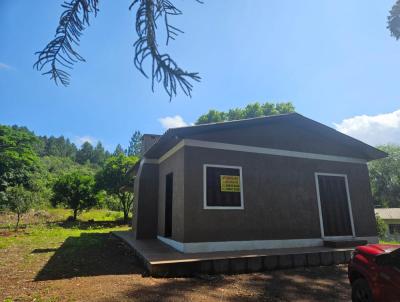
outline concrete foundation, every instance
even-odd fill
[[[127,231],[125,232],[113,232],[112,234],[121,239],[133,249],[138,257],[146,268],[151,276],[158,277],[167,277],[190,276],[198,274],[230,274],[247,273],[279,269],[286,269],[300,267],[342,264],[349,261],[351,252],[354,248],[340,248],[320,247],[276,249],[244,251],[226,252],[196,253],[185,254],[178,251],[156,239],[140,240],[136,240],[132,232]]]

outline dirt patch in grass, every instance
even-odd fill
[[[5,237],[14,236],[15,234],[15,232],[7,231],[0,230],[0,235],[1,237]]]

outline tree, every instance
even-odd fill
[[[93,151],[93,156],[92,154],[91,162],[98,165],[102,165],[108,156],[103,146],[102,145],[99,141]]]
[[[50,137],[44,136],[39,136],[38,139],[42,142],[43,148],[38,154],[41,156],[48,156],[69,157],[75,159],[77,148],[75,144],[71,143],[69,139],[65,139],[64,136],[57,137],[51,136]]]
[[[133,0],[129,10],[136,8],[136,31],[138,38],[134,44],[135,53],[134,58],[135,67],[146,77],[145,67],[147,58],[151,59],[151,78],[153,92],[155,82],[162,83],[166,92],[170,98],[177,95],[177,89],[181,89],[186,95],[190,96],[193,87],[191,81],[200,81],[199,73],[185,71],[167,54],[160,53],[157,38],[157,32],[162,25],[166,35],[166,44],[175,39],[182,31],[169,23],[169,18],[183,13],[169,0]],[[33,67],[40,71],[45,70],[44,75],[49,75],[52,80],[65,86],[69,85],[71,75],[64,69],[70,69],[74,63],[86,61],[74,48],[79,44],[81,36],[85,28],[89,26],[89,18],[98,16],[98,0],[70,0],[63,3],[64,11],[61,15],[54,39],[48,43],[42,51],[37,52],[38,58]]]
[[[96,205],[95,180],[92,174],[87,174],[80,171],[76,171],[60,176],[59,178],[55,183],[53,187],[54,195],[52,199],[52,202],[54,206],[61,203],[73,210],[73,220],[75,221],[79,212],[90,208]]]
[[[39,163],[39,159],[35,151],[35,146],[37,143],[36,137],[29,131],[26,128],[12,127],[0,125],[0,191],[4,191],[7,187],[11,186],[22,185],[28,188],[30,185],[30,179],[31,175],[40,169]]]
[[[85,164],[87,162],[91,162],[93,158],[94,153],[93,146],[87,141],[82,144],[81,148],[77,151],[76,156],[76,161],[81,164]]]
[[[208,113],[203,115],[199,117],[196,123],[197,124],[205,124],[209,123],[222,122],[227,120],[227,118],[224,112],[222,112],[215,110],[211,109]]]
[[[27,190],[21,185],[16,186],[8,187],[5,192],[5,194],[2,194],[2,203],[5,204],[5,208],[9,210],[17,215],[17,220],[15,230],[18,231],[21,216],[32,208],[34,198],[33,197],[33,193]]]
[[[263,107],[259,104],[261,103],[256,102],[256,103],[249,104],[245,107],[244,112],[245,119],[246,118],[250,118],[259,117],[265,115],[264,112]],[[271,113],[274,114],[276,113]]]
[[[138,157],[131,156],[127,156],[121,153],[116,156],[112,156],[107,159],[102,170],[96,175],[97,184],[99,189],[103,189],[107,191],[107,193],[112,194],[118,196],[122,208],[124,213],[124,221],[127,222],[129,213],[131,210],[133,202],[133,194],[121,188],[128,186],[133,186],[131,177],[127,173],[129,169],[133,167],[138,160]]]
[[[386,237],[388,229],[388,227],[385,222],[381,219],[379,215],[376,214],[375,216],[376,220],[376,224],[378,235],[380,239],[384,239]]]
[[[400,207],[400,146],[396,145],[386,145],[378,147],[378,148],[388,153],[388,157],[378,160],[373,161],[369,163],[370,177],[371,188],[375,204],[376,205],[382,207]]]
[[[118,156],[122,154],[123,155],[125,155],[125,151],[124,150],[120,144],[118,144],[115,149],[113,153],[113,156]]]
[[[215,110],[209,110],[209,112],[199,117],[196,124],[202,124],[220,122],[236,120],[279,114],[290,113],[295,111],[295,108],[291,102],[283,103],[270,103],[268,102],[261,104],[258,102],[248,104],[245,108],[241,109],[241,108],[230,109],[228,112],[224,112]]]
[[[141,131],[135,131],[132,136],[130,140],[129,145],[127,151],[127,155],[130,156],[136,156],[140,157],[142,152],[142,134],[139,132]]]

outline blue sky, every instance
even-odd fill
[[[168,51],[184,69],[201,73],[202,81],[195,84],[192,99],[181,94],[170,102],[161,86],[156,86],[155,94],[150,91],[151,83],[133,67],[133,44],[136,38],[134,27],[134,13],[128,10],[130,1],[100,1],[100,12],[85,32],[78,50],[88,62],[77,64],[72,72],[71,86],[67,87],[58,86],[32,68],[35,58],[34,52],[42,49],[53,36],[62,10],[60,1],[0,0],[0,123],[24,125],[42,135],[64,135],[78,143],[84,140],[100,140],[111,150],[119,142],[125,147],[133,131],[137,129],[144,133],[162,133],[165,129],[160,121],[164,121],[164,126],[190,124],[210,109],[226,110],[256,101],[292,101],[299,113],[373,144],[392,142],[400,143],[400,87],[399,83],[400,57],[400,42],[391,37],[386,27],[386,17],[395,0],[367,1],[334,0],[329,1],[257,0],[205,0],[203,5],[191,0],[173,0],[185,14],[169,20],[186,32],[166,48],[160,39],[161,48]]]

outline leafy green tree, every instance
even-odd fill
[[[27,190],[21,185],[16,186],[8,187],[2,196],[2,204],[6,206],[4,207],[17,215],[17,220],[15,228],[16,232],[18,230],[21,217],[27,212],[31,209],[34,202],[34,197],[33,193]]]
[[[43,146],[42,150],[37,153],[41,156],[48,156],[69,157],[73,159],[76,157],[77,148],[75,144],[71,143],[69,139],[65,139],[64,136],[57,137],[51,136],[50,137],[44,136],[39,136],[38,138],[41,142]]]
[[[37,206],[45,207],[51,199],[53,194],[53,185],[62,175],[78,171],[79,172],[85,174],[95,174],[99,169],[98,165],[87,164],[83,165],[79,164],[73,160],[69,157],[48,156],[40,157],[41,166],[42,168],[40,173],[33,174],[32,178],[32,182],[34,186],[36,191],[40,193],[38,201],[41,204]]]
[[[120,144],[118,144],[115,149],[113,153],[113,156],[125,155],[126,154],[125,151]]]
[[[375,204],[376,205],[382,207],[400,207],[400,146],[396,145],[385,145],[378,148],[388,153],[388,157],[378,160],[373,161],[369,163],[370,178],[371,188]]]
[[[133,202],[133,194],[123,188],[133,186],[132,179],[127,173],[130,168],[132,168],[139,159],[138,157],[132,156],[127,156],[121,153],[116,156],[112,156],[106,160],[102,170],[96,175],[97,184],[99,189],[103,189],[107,191],[108,194],[112,194],[118,197],[121,204],[122,209],[124,213],[124,221],[127,222],[129,213],[131,210]]]
[[[255,103],[249,104],[245,107],[244,112],[245,118],[251,118],[263,116],[264,114],[263,106],[259,105],[261,104],[257,102]]]
[[[376,214],[375,216],[376,220],[376,224],[378,235],[380,239],[384,239],[386,237],[388,229],[388,227],[384,221]]]
[[[98,203],[98,207],[104,209],[104,208],[108,209],[112,211],[123,211],[119,197],[113,194],[109,194],[104,190],[99,190],[97,194]]]
[[[127,151],[127,155],[130,156],[136,156],[140,157],[142,152],[142,134],[139,132],[141,131],[135,131],[132,136],[130,140],[129,145]]]
[[[93,174],[86,174],[79,171],[75,171],[61,176],[59,178],[55,183],[53,187],[54,195],[52,199],[53,205],[62,204],[73,210],[73,220],[76,220],[78,213],[84,210],[90,209],[96,205],[97,199],[96,201],[95,180]]]
[[[278,114],[282,114],[295,112],[295,108],[293,104],[290,102],[285,102],[281,103],[277,103],[275,106],[276,110]],[[264,105],[267,104],[266,102]],[[267,114],[265,115],[270,115],[268,114]]]
[[[209,112],[199,117],[196,123],[197,124],[204,124],[211,123],[222,122],[227,120],[226,114],[223,112],[215,110],[211,109],[213,110],[209,110]]]
[[[91,159],[91,162],[98,165],[102,165],[105,161],[108,156],[109,156],[102,145],[99,141],[93,151],[93,155]]]
[[[20,185],[20,184],[28,188],[30,184],[30,178],[32,174],[39,170],[39,158],[36,153],[34,147],[37,143],[36,137],[30,132],[24,129],[25,128],[12,127],[0,125],[0,191],[4,191],[6,187]]]
[[[256,102],[247,105],[244,109],[239,108],[231,109],[227,112],[223,112],[215,110],[209,110],[209,112],[199,117],[196,124],[202,124],[220,122],[236,120],[258,117],[264,116],[281,114],[295,112],[295,108],[291,102],[281,103],[271,103],[267,102],[262,104],[258,102]]]
[[[81,164],[84,164],[88,162],[91,162],[94,154],[93,146],[87,141],[82,144],[81,148],[77,151],[76,156],[76,161]]]
[[[228,111],[226,119],[231,121],[232,120],[240,120],[245,118],[244,115],[244,110],[240,108],[234,108],[236,109],[231,109]]]
[[[44,170],[51,174],[53,177],[57,178],[62,175],[79,169],[82,169],[87,166],[82,166],[74,161],[70,158],[67,158],[55,156],[45,156],[40,158]]]

